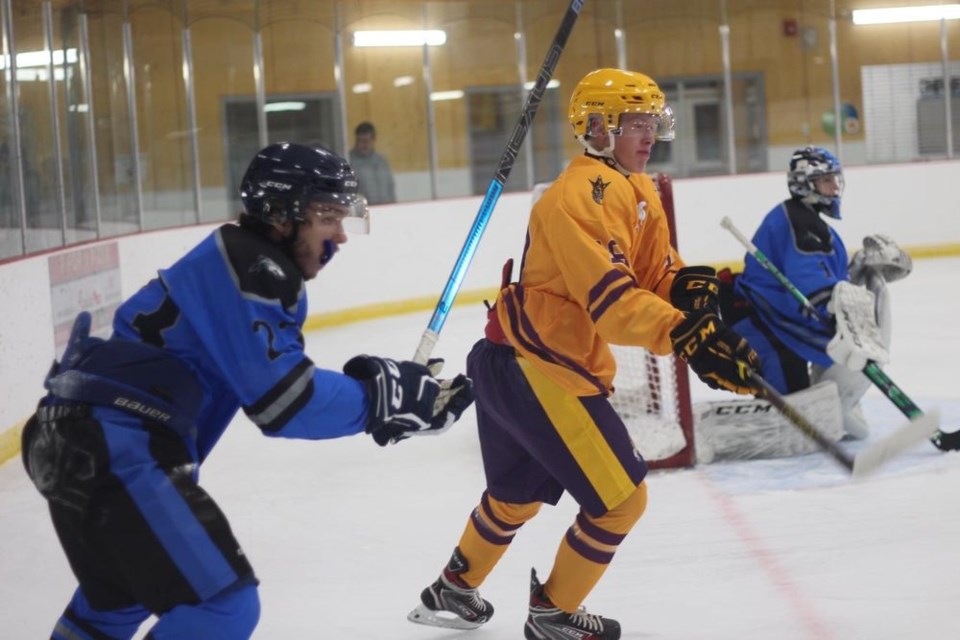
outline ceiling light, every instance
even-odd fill
[[[23,52],[16,54],[16,64],[17,68],[38,67],[47,66],[50,61],[50,52],[46,50],[33,51]],[[75,64],[78,60],[77,48],[68,48],[64,54],[64,50],[53,50],[53,65],[63,65],[65,59],[68,64]],[[0,57],[0,69],[4,69],[8,67],[9,56],[4,55]]]
[[[358,83],[353,85],[351,89],[353,93],[357,94],[364,93],[369,93],[372,89],[372,83]]]
[[[378,31],[357,31],[353,33],[353,44],[357,47],[383,47],[424,46],[422,45],[437,46],[444,45],[446,41],[446,31],[438,30],[380,30]]]
[[[396,87],[408,86],[414,84],[414,78],[411,76],[401,76],[393,79],[393,85]]]
[[[547,82],[546,89],[552,89],[556,88],[560,86],[560,81],[556,79],[552,79]],[[525,83],[524,84],[524,89],[528,90],[532,90],[535,86],[535,82],[530,81]]]
[[[908,22],[937,21],[944,19],[960,19],[960,4],[950,4],[946,5],[936,5],[853,10],[852,15],[854,24],[859,25],[904,23]]]
[[[443,101],[461,99],[464,95],[464,91],[460,90],[454,90],[450,91],[440,91],[431,93],[430,98],[433,101]]]
[[[301,101],[287,101],[283,102],[275,102],[266,104],[264,108],[264,112],[300,111],[303,111],[306,107],[306,103]]]

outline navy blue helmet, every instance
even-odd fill
[[[245,172],[240,187],[240,195],[245,213],[268,224],[274,224],[285,220],[302,221],[310,202],[318,202],[340,205],[347,208],[347,216],[367,220],[368,214],[366,199],[358,192],[358,182],[355,174],[347,161],[336,153],[320,146],[308,146],[284,142],[269,145],[256,154]]]
[[[792,196],[811,206],[814,210],[840,220],[840,202],[844,185],[842,170],[839,160],[829,150],[819,147],[810,146],[795,151],[790,160],[788,175],[788,188]],[[816,180],[825,177],[832,177],[837,187],[837,193],[833,195],[826,195],[820,192],[815,184]]]

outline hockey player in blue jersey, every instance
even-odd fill
[[[874,298],[867,313],[860,318],[864,336],[875,328],[879,330],[878,348],[885,351],[890,341],[889,301],[885,284],[909,275],[912,268],[911,258],[886,236],[875,235],[864,238],[864,247],[850,263],[844,242],[827,220],[839,220],[844,181],[841,165],[833,153],[817,146],[797,150],[791,157],[788,174],[790,198],[774,207],[766,216],[753,237],[753,243],[816,308],[819,318],[813,318],[783,285],[751,255],[747,254],[743,273],[734,278],[734,294],[739,301],[727,307],[743,319],[725,314],[735,330],[745,337],[761,357],[763,377],[782,393],[793,393],[823,380],[836,381],[840,397],[843,426],[848,437],[865,438],[869,431],[858,402],[871,384],[860,371],[863,365],[835,361],[828,352],[828,344],[836,345],[834,313],[840,291],[846,290],[847,284],[864,285]]]
[[[309,439],[334,438],[367,431],[380,446],[422,433],[439,433],[451,425],[472,402],[472,383],[463,375],[440,381],[437,361],[425,365],[365,355],[350,359],[342,373],[316,368],[305,352],[301,329],[308,311],[304,282],[316,276],[346,240],[345,219],[367,220],[367,207],[348,162],[328,150],[286,143],[267,146],[252,160],[241,183],[243,210],[238,224],[225,224],[118,307],[110,340],[89,337],[89,315],[80,315],[62,359],[54,364],[44,384],[49,392],[24,430],[22,450],[25,469],[49,504],[52,521],[79,585],[51,635],[56,640],[130,639],[151,613],[158,617],[147,638],[241,639],[250,637],[259,619],[258,581],[223,513],[198,483],[198,469],[240,408],[266,436]]]

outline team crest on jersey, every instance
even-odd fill
[[[257,273],[266,272],[273,276],[279,280],[286,280],[287,276],[279,265],[269,257],[260,254],[249,269],[249,273]]]
[[[605,189],[609,186],[610,182],[603,182],[601,174],[594,180],[589,181],[592,186],[592,199],[598,204],[602,204]]]

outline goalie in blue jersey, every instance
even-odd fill
[[[379,445],[448,428],[473,401],[472,383],[464,375],[438,380],[440,360],[426,365],[363,355],[346,362],[343,373],[316,368],[305,352],[301,330],[308,310],[304,282],[317,276],[347,239],[344,221],[367,222],[367,207],[348,162],[326,149],[283,143],[265,147],[251,162],[240,186],[243,211],[238,224],[223,225],[118,307],[110,340],[89,337],[90,316],[81,313],[62,359],[55,362],[45,382],[48,393],[23,431],[23,462],[30,477],[49,504],[52,521],[79,586],[51,633],[54,640],[130,639],[151,613],[158,617],[147,638],[250,638],[259,618],[258,580],[222,512],[198,483],[198,469],[240,408],[267,437],[326,439],[368,432]]]
[[[839,393],[843,430],[849,438],[865,438],[869,431],[859,403],[871,383],[861,371],[868,359],[885,363],[890,339],[890,312],[886,284],[909,275],[913,262],[890,238],[878,234],[864,238],[864,247],[849,260],[845,245],[828,220],[839,220],[844,179],[841,166],[835,155],[820,147],[807,147],[793,152],[787,176],[790,198],[774,207],[766,216],[753,237],[753,243],[816,308],[818,318],[811,315],[775,277],[748,253],[744,270],[734,280],[732,304],[725,305],[725,319],[754,346],[763,361],[762,376],[783,394],[799,391],[825,380],[835,381]],[[841,316],[849,322],[836,322]]]

